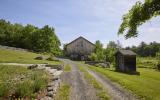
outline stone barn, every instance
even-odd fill
[[[74,40],[68,44],[66,46],[66,51],[67,57],[68,55],[71,59],[76,60],[87,60],[89,55],[92,53],[95,47],[95,45],[86,39],[80,36],[80,37]]]
[[[136,53],[132,52],[134,51],[128,50],[119,50],[117,51],[115,57],[116,55],[115,59],[116,57],[116,69],[117,71],[128,72],[136,72]]]

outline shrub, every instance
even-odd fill
[[[93,61],[97,61],[98,59],[97,55],[94,53],[92,53],[89,57],[90,60]]]

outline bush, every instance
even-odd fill
[[[93,61],[97,61],[98,59],[97,55],[94,53],[92,53],[89,57],[90,60]]]

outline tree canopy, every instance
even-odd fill
[[[142,57],[146,57],[150,56],[155,57],[160,51],[160,43],[154,42],[152,42],[148,44],[144,42],[141,42],[138,46],[126,47],[126,49],[130,49],[137,53],[138,55]]]
[[[145,0],[145,2],[143,3],[139,1],[137,2],[136,3],[131,9],[130,11],[129,9],[129,12],[123,16],[123,20],[122,24],[121,24],[119,29],[118,34],[125,34],[125,38],[137,37],[138,34],[137,27],[141,25],[152,18],[152,17],[156,17],[156,16],[160,15],[160,1],[158,0]]]
[[[0,22],[0,45],[3,45],[17,47],[27,49],[38,52],[46,52],[56,54],[60,53],[60,49],[59,46],[61,45],[60,41],[56,35],[54,29],[55,28],[50,27],[47,25],[43,26],[45,27],[39,28],[29,24],[25,26],[24,26],[20,24],[16,23],[17,24],[12,24],[8,21],[1,19]]]

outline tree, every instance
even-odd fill
[[[97,58],[97,60],[100,61],[104,61],[105,59],[104,51],[103,46],[103,45],[98,39],[95,43],[95,47],[94,54],[95,52],[94,57],[98,57]],[[96,53],[96,56],[95,55]]]
[[[43,28],[39,28],[29,24],[25,26],[22,25],[17,23],[15,24],[11,24],[8,20],[8,22],[2,19],[0,21],[0,45],[3,45],[17,47],[27,49],[38,52],[46,52],[51,53],[55,55],[57,55],[61,53],[60,46],[61,45],[60,41],[56,35],[54,29],[55,28],[50,27],[47,25],[46,24]]]
[[[154,42],[152,42],[148,44],[144,43],[146,42],[141,42],[140,45],[136,46],[132,46],[132,47],[128,49],[130,49],[137,53],[139,56],[146,57],[150,56],[155,57],[157,53],[158,51],[159,53],[160,47],[160,43]],[[127,46],[126,50],[128,48]]]
[[[125,31],[128,30],[126,34],[125,35],[126,38],[135,37],[137,37],[138,33],[137,31],[137,27],[141,25],[146,22],[146,21],[152,19],[150,18],[155,17],[159,15],[160,15],[160,1],[158,0],[145,0],[145,2],[143,3],[139,1],[137,2],[136,3],[129,12],[130,13],[128,13],[123,16],[123,20],[122,24],[121,24],[119,29],[118,34],[124,34]]]
[[[114,41],[109,41],[109,42],[105,51],[106,61],[111,62],[109,63],[114,63],[115,61],[115,54],[117,50],[118,49],[119,49],[118,43],[117,45]]]

